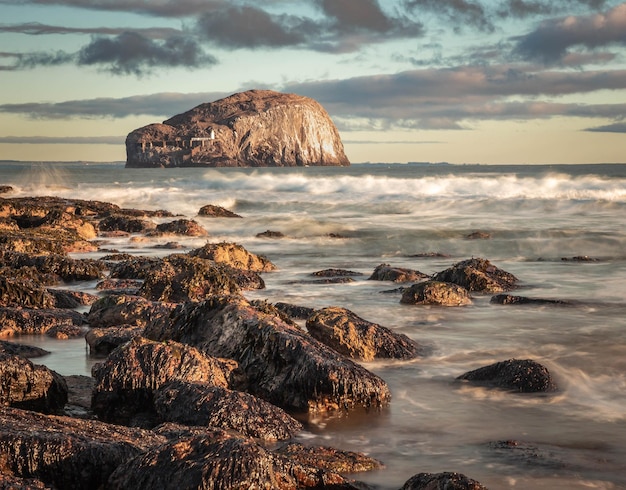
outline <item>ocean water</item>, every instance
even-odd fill
[[[359,164],[347,168],[203,169],[124,169],[123,164],[49,163],[0,163],[0,184],[14,186],[13,196],[51,195],[112,202],[124,207],[167,210],[199,221],[210,233],[209,241],[234,241],[273,260],[279,270],[263,275],[267,289],[244,293],[250,299],[266,299],[313,307],[342,306],[367,319],[405,334],[432,349],[431,356],[410,361],[376,361],[364,365],[387,381],[394,396],[389,407],[379,412],[357,412],[341,417],[311,417],[301,438],[309,442],[365,452],[385,463],[386,469],[354,476],[381,489],[398,489],[411,476],[420,472],[458,471],[492,489],[626,489],[626,165],[509,166],[396,164]],[[490,295],[474,294],[472,306],[451,308],[400,305],[398,294],[383,294],[399,285],[366,279],[382,262],[432,274],[470,257],[482,257],[521,279],[517,295],[577,301],[577,306],[502,306],[489,304]],[[533,359],[549,367],[560,389],[551,395],[517,394],[459,384],[454,379],[468,370],[510,358]],[[88,374],[92,363],[83,340],[56,341],[40,336],[20,340],[47,348],[52,354],[38,360],[63,374]],[[314,284],[310,273],[327,268],[345,268],[364,274],[348,284]],[[101,247],[141,254],[162,255],[169,253],[132,238],[110,240]],[[205,204],[217,204],[240,214],[244,219],[197,218],[197,211]],[[182,238],[176,240],[188,249],[203,245],[206,239]],[[257,238],[255,234],[268,230],[284,232],[283,239]],[[497,449],[495,441],[518,440],[516,449]],[[476,231],[489,233],[490,239],[472,240],[466,237]],[[587,255],[595,261],[580,262],[561,259]],[[92,283],[65,286],[91,291]],[[417,256],[431,253],[445,256]]]

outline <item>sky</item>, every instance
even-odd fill
[[[337,126],[350,162],[431,162],[503,164],[626,163],[626,2],[603,0],[141,0],[0,0],[0,160],[47,161],[125,161],[125,135],[139,127],[164,120],[198,105],[249,89],[268,89],[310,96],[322,104]]]

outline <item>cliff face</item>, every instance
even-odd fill
[[[131,132],[126,139],[127,160],[126,167],[184,167],[197,166],[220,167],[316,166],[349,166],[349,161],[345,155],[338,131],[327,113],[319,103],[309,98],[293,94],[286,94],[270,91],[252,90],[234,95],[217,101],[200,105],[189,111],[171,118],[160,124],[151,124]]]

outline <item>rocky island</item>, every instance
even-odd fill
[[[346,156],[338,131],[328,114],[319,103],[308,97],[265,90],[250,90],[212,102],[203,104],[160,123],[151,124],[135,130],[128,135],[126,141],[127,158],[126,167],[139,168],[174,167],[266,167],[321,166],[349,166],[350,162]]]

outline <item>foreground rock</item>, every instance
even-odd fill
[[[248,251],[242,246],[235,243],[222,242],[220,243],[208,243],[202,247],[189,252],[189,256],[194,257],[198,257],[204,259],[208,259],[221,264],[225,264],[237,269],[255,272],[269,272],[275,270],[276,266],[266,257],[254,254]]]
[[[325,470],[344,474],[370,471],[384,468],[383,463],[362,453],[347,451],[341,451],[331,447],[321,446],[308,446],[295,442],[290,442],[281,447],[276,450],[277,453],[299,462],[303,464],[312,465]]]
[[[228,387],[231,373],[236,366],[234,362],[219,360],[205,355],[193,347],[175,342],[154,342],[137,336],[130,342],[113,351],[105,361],[95,365],[91,371],[96,383],[92,399],[92,410],[104,421],[130,425],[137,416],[151,418],[154,414],[154,391],[174,380],[210,383],[215,386]]]
[[[185,113],[173,117],[160,124],[151,124],[131,132],[126,138],[127,167],[183,167],[196,166],[229,167],[309,166],[319,165],[330,166],[349,166],[337,129],[322,106],[312,99],[294,94],[286,94],[265,90],[250,90],[210,103],[200,105]]]
[[[337,307],[330,307],[315,311],[307,320],[306,327],[311,336],[340,353],[354,359],[366,361],[383,358],[400,359],[410,359],[415,357],[421,352],[418,344],[403,334],[398,334],[383,326],[364,320],[349,310]]]
[[[471,300],[468,290],[456,284],[438,281],[427,281],[421,283],[415,284],[403,291],[400,302],[404,304],[425,305],[450,306],[462,306],[471,304]]]
[[[281,409],[249,394],[204,383],[189,383],[177,381],[166,384],[156,392],[154,402],[159,422],[173,422],[186,425],[212,427],[227,430],[236,430],[244,436],[267,440],[283,440],[292,438],[302,430],[302,425]]]
[[[27,345],[25,345],[7,341],[0,341],[0,354],[18,355],[27,358],[32,358],[41,357],[50,354],[50,352],[38,347]]]
[[[122,464],[110,478],[108,488],[112,490],[159,489],[169,490],[196,489],[228,490],[233,489],[257,489],[287,490],[311,488],[355,489],[363,487],[354,486],[345,478],[335,473],[307,464],[300,463],[270,451],[251,440],[238,437],[216,429],[205,429],[201,431],[180,431],[176,434],[170,434],[172,441],[148,451]]]
[[[119,326],[131,326],[144,328],[148,323],[169,315],[174,308],[175,304],[148,300],[142,297],[130,295],[110,295],[102,298],[97,301],[91,306],[87,319],[88,322],[92,328],[105,328]]]
[[[368,280],[388,281],[397,282],[410,282],[419,281],[428,278],[429,276],[419,271],[405,268],[393,267],[388,264],[382,264],[377,266]]]
[[[438,273],[433,276],[433,280],[438,281],[454,283],[463,287],[469,291],[498,293],[509,291],[515,288],[518,280],[514,275],[496,267],[487,260],[479,258],[473,258],[457,263],[450,268]]]
[[[111,473],[121,464],[151,447],[166,443],[166,438],[147,431],[109,425],[96,421],[57,416],[47,416],[28,411],[0,407],[0,448],[1,474],[16,478],[36,478],[59,489],[89,489],[104,488]]]
[[[68,400],[68,388],[62,376],[44,366],[34,364],[27,359],[20,356],[3,353],[0,353],[0,405],[14,407],[46,413],[53,413],[61,411]]]
[[[132,326],[128,327],[121,326],[119,327],[97,328],[90,329],[85,335],[85,339],[89,347],[90,355],[101,356],[106,356],[116,348],[128,342],[142,334],[144,329],[141,327]]]
[[[512,359],[503,361],[468,372],[458,377],[457,379],[471,382],[476,384],[506,389],[524,393],[543,392],[549,392],[556,391],[557,387],[548,369],[540,364],[532,360],[523,360]]]
[[[10,308],[0,308],[0,337],[9,337],[27,334],[45,334],[56,329],[79,327],[85,323],[85,318],[83,314],[72,310],[58,309],[46,309]]]
[[[170,339],[194,345],[211,356],[235,359],[247,378],[247,391],[283,408],[316,411],[346,409],[357,406],[374,407],[385,405],[390,401],[390,392],[385,382],[362,367],[345,358],[278,316],[261,312],[241,297],[223,297],[214,297],[199,303],[189,303],[182,305],[175,310],[168,321],[156,322],[146,328],[144,335],[158,341]]]
[[[462,474],[453,472],[443,472],[434,474],[430,473],[419,473],[408,480],[404,485],[401,490],[487,490],[487,488],[478,482]]]

